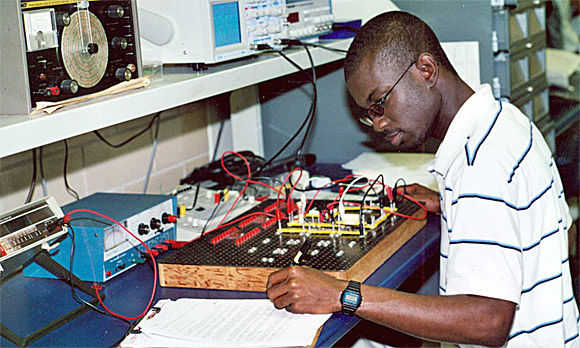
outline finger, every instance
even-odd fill
[[[289,294],[287,293],[283,295],[279,297],[278,297],[272,301],[274,305],[277,309],[286,309],[290,311],[294,308],[291,306],[295,303],[295,299]]]
[[[286,280],[288,276],[288,268],[285,268],[274,272],[269,275],[266,288],[268,289],[277,284]]]
[[[289,286],[288,288],[287,282],[280,282],[276,284],[267,289],[266,293],[268,298],[272,300],[272,301],[276,301],[279,298],[287,294],[288,292]]]

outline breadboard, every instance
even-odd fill
[[[307,257],[303,264],[323,271],[340,279],[364,280],[372,273],[425,225],[426,220],[413,220],[390,216],[371,231],[367,231],[365,236],[335,233],[331,234],[309,233],[307,228],[301,233],[279,233],[288,226],[288,221],[283,219],[273,225],[269,222],[272,217],[260,216],[253,220],[243,219],[234,225],[218,229],[187,245],[164,255],[159,261],[160,282],[161,286],[175,287],[253,291],[265,291],[268,276],[275,270],[289,266],[305,240],[310,239],[311,246],[307,253]],[[409,201],[404,201],[398,205],[398,212],[406,215],[419,216],[423,214],[418,207]],[[263,212],[277,202],[274,200],[267,200],[244,214]],[[287,211],[285,207],[280,211]]]

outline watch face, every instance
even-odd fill
[[[360,301],[360,297],[357,293],[349,291],[345,291],[344,293],[343,302],[344,303],[349,305],[356,306],[358,305]]]

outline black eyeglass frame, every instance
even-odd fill
[[[412,62],[405,70],[400,76],[389,90],[380,98],[367,109],[365,111],[362,115],[359,116],[359,121],[364,125],[369,127],[373,127],[373,123],[374,117],[369,113],[372,112],[380,116],[384,116],[384,110],[383,105],[388,97],[392,92],[397,85],[402,79],[409,70],[416,62]]]

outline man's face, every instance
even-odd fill
[[[403,67],[385,67],[375,63],[370,59],[364,59],[358,68],[347,81],[347,87],[351,95],[359,106],[365,109],[372,109],[366,113],[371,116],[374,130],[382,134],[384,139],[400,149],[414,149],[422,145],[429,134],[429,130],[437,114],[440,106],[440,98],[428,88],[416,64],[412,64],[408,70]],[[380,107],[376,105],[388,92],[389,94]]]

